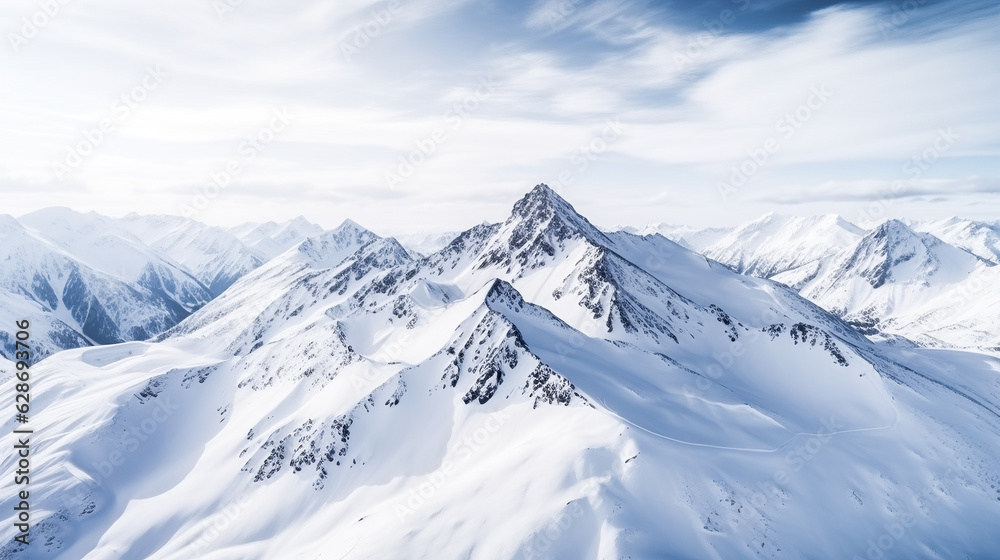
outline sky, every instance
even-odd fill
[[[769,212],[806,215],[834,212],[865,226],[891,217],[1000,219],[1000,3],[975,1],[840,2],[773,0],[638,1],[570,0],[288,0],[280,3],[257,0],[5,0],[0,6],[0,212],[17,216],[51,205],[107,214],[180,214],[217,225],[304,217],[329,228],[349,217],[381,234],[458,229],[505,218],[513,202],[539,182],[549,184],[597,225],[685,224],[700,227],[738,224]]]

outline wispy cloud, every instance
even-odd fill
[[[450,200],[497,215],[503,198],[571,169],[575,180],[569,196],[584,205],[616,192],[615,204],[593,205],[597,221],[681,221],[685,215],[713,216],[713,221],[737,221],[769,204],[791,206],[862,200],[901,175],[901,166],[926,146],[939,127],[951,127],[962,136],[920,184],[949,185],[936,191],[912,191],[954,198],[984,196],[999,177],[1000,75],[987,69],[1000,67],[999,9],[990,3],[933,2],[902,15],[893,3],[835,5],[809,13],[791,4],[733,1],[695,7],[638,2],[550,0],[506,4],[420,0],[322,2],[299,0],[280,5],[244,2],[221,16],[204,0],[131,4],[115,0],[70,3],[20,48],[0,51],[0,187],[14,213],[50,204],[53,196],[79,209],[161,211],[180,205],[235,153],[275,106],[288,107],[296,121],[238,176],[211,217],[306,215],[320,221],[349,207],[371,217],[371,226],[399,223],[398,210],[417,228],[439,223],[439,212],[413,213]],[[69,178],[55,178],[51,165],[104,119],[151,65],[160,65],[168,76]],[[720,202],[715,185],[771,137],[781,145],[730,202]],[[401,187],[389,190],[384,176],[423,139],[442,126],[449,136]],[[581,173],[573,159],[608,119],[617,119],[628,129]],[[788,137],[779,124],[806,104],[817,86],[833,95]],[[40,9],[35,2],[15,0],[0,7],[9,34],[21,34],[19,21]],[[485,76],[497,86],[452,128],[455,106],[471,96]],[[448,228],[481,222],[481,216],[459,211]],[[284,193],[271,205],[260,205],[268,190]]]

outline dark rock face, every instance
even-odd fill
[[[841,366],[848,367],[849,363],[833,337],[826,331],[816,326],[803,323],[795,323],[787,331],[794,344],[807,344],[814,347],[818,345],[829,353],[836,363]],[[785,324],[775,324],[761,329],[773,340],[785,332]]]
[[[842,267],[841,272],[846,275],[853,271],[866,280],[875,290],[893,280],[891,272],[894,267],[917,257],[917,248],[925,243],[919,235],[897,220],[890,220],[880,225],[876,230],[865,237]],[[931,267],[935,263],[926,263]]]
[[[586,399],[578,393],[575,386],[568,380],[543,364],[539,364],[529,376],[528,380],[523,389],[524,393],[535,400],[532,408],[537,408],[542,404],[554,404],[569,406],[573,401],[574,397],[586,403]]]
[[[94,296],[78,270],[73,270],[68,279],[62,295],[63,302],[76,322],[81,325],[83,334],[98,344],[111,344],[124,341],[122,335],[114,321],[110,318],[98,299]]]
[[[54,311],[58,306],[59,300],[54,290],[48,280],[36,272],[33,278],[31,288],[31,293],[34,297],[35,301],[41,303],[46,311]]]

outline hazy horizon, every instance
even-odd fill
[[[314,218],[304,214],[279,219],[249,220],[234,219],[227,222],[219,222],[194,216],[184,216],[180,214],[129,211],[117,213],[107,213],[94,210],[80,210],[65,206],[53,205],[16,215],[6,214],[17,220],[29,215],[54,209],[66,209],[82,215],[93,213],[105,218],[119,219],[134,215],[143,217],[160,216],[185,217],[212,227],[231,229],[252,224],[261,225],[269,222],[281,225],[300,219],[328,231],[336,228],[349,221],[382,236],[414,236],[444,234],[465,231],[479,224],[503,222],[509,216],[512,206],[520,197],[512,199],[503,214],[493,219],[476,219],[470,216],[468,225],[452,228],[427,226],[422,229],[399,227],[373,226],[351,216],[332,221]],[[1000,217],[992,219],[977,219],[966,216],[950,215],[931,218],[916,218],[909,216],[884,216],[877,219],[869,214],[861,214],[872,221],[856,221],[847,216],[831,212],[813,214],[769,211],[747,219],[729,222],[722,222],[705,225],[696,225],[689,223],[660,221],[628,223],[603,223],[592,219],[588,213],[573,203],[573,199],[567,199],[577,212],[603,230],[610,231],[629,227],[639,229],[654,226],[690,227],[694,230],[717,229],[730,229],[761,220],[770,215],[791,218],[808,218],[834,214],[858,227],[869,230],[890,219],[921,222],[945,221],[951,219],[968,220],[991,225],[1000,225]]]

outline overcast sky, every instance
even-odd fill
[[[287,0],[281,3],[258,0],[5,0],[0,6],[0,213],[23,214],[53,204],[104,213],[184,213],[213,224],[304,217],[331,228],[348,216],[380,233],[459,228],[503,218],[514,201],[538,182],[547,182],[599,226],[668,222],[702,226],[736,224],[769,211],[799,215],[835,212],[857,222],[890,216],[1000,218],[1000,10],[996,2],[917,0],[845,3],[775,0],[676,2],[560,0]]]

